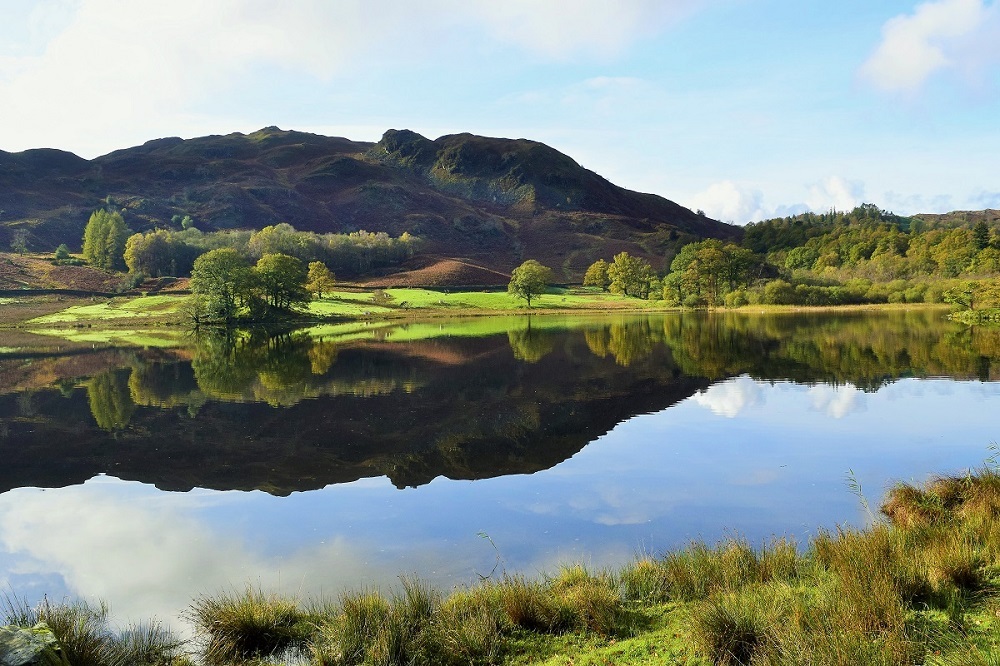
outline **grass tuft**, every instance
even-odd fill
[[[183,650],[185,643],[175,637],[158,623],[140,625],[117,631],[110,627],[107,604],[93,606],[83,601],[53,604],[47,599],[34,606],[13,596],[5,595],[1,606],[6,624],[27,628],[43,623],[47,625],[61,645],[69,663],[75,666],[187,666],[192,663]]]
[[[307,616],[294,601],[260,591],[248,586],[243,593],[223,593],[213,597],[200,597],[192,605],[188,616],[205,640],[204,657],[208,664],[223,664],[240,663],[253,659],[278,655],[291,648],[301,645],[311,631]]]

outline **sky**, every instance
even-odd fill
[[[741,223],[807,211],[845,210],[866,201],[900,214],[1000,208],[995,162],[1000,146],[1000,0],[523,0],[211,0],[0,0],[0,149],[59,148],[90,158],[156,138],[251,132],[266,125],[375,142],[386,129],[411,129],[431,138],[459,132],[542,141],[622,187],[660,195],[724,221]]]

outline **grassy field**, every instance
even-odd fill
[[[535,579],[502,573],[446,595],[405,577],[395,591],[363,590],[345,592],[335,599],[304,600],[276,595],[254,588],[196,598],[187,614],[199,631],[199,640],[183,647],[161,630],[122,635],[106,627],[106,610],[81,604],[43,605],[35,610],[8,598],[6,622],[26,626],[46,619],[79,666],[126,663],[92,655],[128,655],[136,666],[306,663],[320,666],[429,664],[444,665],[476,664],[573,666],[674,664],[772,666],[936,665],[985,666],[1000,661],[1000,472],[993,459],[978,473],[932,479],[922,486],[900,484],[891,489],[882,508],[883,518],[862,529],[847,528],[819,532],[804,549],[782,538],[755,546],[737,538],[712,546],[699,543],[658,557],[642,557],[616,571],[590,571],[578,564]]]
[[[400,288],[368,291],[337,291],[310,302],[303,312],[303,320],[317,322],[312,329],[316,335],[342,337],[369,337],[379,322],[465,316],[479,318],[481,323],[448,323],[444,332],[441,324],[408,325],[391,333],[399,339],[419,339],[436,335],[482,335],[517,328],[524,314],[548,315],[531,324],[538,327],[559,327],[557,314],[577,316],[584,313],[646,311],[658,311],[656,303],[585,290],[565,290],[537,297],[532,307],[504,292],[442,292],[423,289]],[[114,342],[156,346],[170,345],[181,338],[180,333],[158,329],[182,328],[189,323],[188,309],[191,297],[187,295],[162,295],[84,299],[30,297],[0,300],[0,321],[5,326],[81,342]],[[496,314],[510,315],[500,319],[494,318]]]
[[[662,304],[586,289],[560,289],[535,297],[530,308],[523,299],[518,299],[504,291],[452,292],[410,288],[401,288],[376,291],[339,291],[324,295],[323,299],[313,301],[309,307],[309,312],[322,316],[339,315],[356,316],[360,314],[392,314],[403,315],[413,310],[448,314],[463,313],[492,313],[501,311],[516,313],[565,311],[570,310],[650,310],[663,309]]]
[[[62,310],[30,319],[26,323],[30,326],[74,325],[101,322],[117,324],[125,320],[147,320],[147,325],[154,320],[158,323],[166,324],[177,323],[183,320],[183,308],[189,297],[170,295],[154,295],[134,297],[118,297],[69,306]]]

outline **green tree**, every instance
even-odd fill
[[[583,286],[595,286],[600,287],[603,291],[607,291],[610,284],[610,279],[608,273],[609,263],[603,259],[600,259],[587,268],[583,281]]]
[[[264,254],[258,261],[253,270],[256,277],[256,286],[260,291],[269,306],[276,309],[289,309],[294,305],[307,302],[310,294],[306,289],[307,270],[302,261],[295,257],[278,253]]]
[[[544,292],[547,288],[551,280],[551,269],[534,260],[527,260],[513,271],[507,292],[518,298],[526,299],[528,307],[530,307],[532,298]]]
[[[124,251],[129,232],[120,213],[102,209],[92,212],[84,231],[83,244],[83,255],[85,260],[93,266],[106,269],[125,269]]]
[[[332,290],[336,283],[335,275],[329,270],[325,263],[318,261],[309,262],[306,284],[306,289],[317,297],[322,298],[324,292],[328,292]]]
[[[132,234],[125,243],[124,259],[130,273],[154,277],[183,275],[189,273],[198,250],[183,243],[170,231],[160,229],[144,234]]]
[[[990,242],[990,230],[986,222],[981,220],[973,227],[973,245],[977,251],[982,250],[989,246]]]
[[[70,252],[68,246],[64,243],[58,246],[55,251],[54,255],[54,259],[58,261],[64,261],[70,258]]]
[[[612,293],[623,294],[639,298],[647,298],[651,281],[654,276],[650,265],[640,258],[631,256],[626,252],[621,252],[615,256],[608,268],[608,276],[610,280],[609,289]]]
[[[241,254],[232,248],[221,248],[205,253],[196,259],[193,266],[190,285],[193,293],[199,298],[202,305],[197,316],[205,315],[211,318],[218,318],[228,323],[235,319],[241,307],[246,304],[252,295],[253,277],[249,266]]]

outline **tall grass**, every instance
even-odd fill
[[[312,630],[309,619],[295,601],[260,591],[248,586],[244,592],[223,593],[214,597],[202,596],[192,604],[188,616],[204,640],[203,656],[208,664],[242,663],[247,661],[281,654],[289,649],[301,646]]]
[[[75,666],[179,666],[192,664],[184,651],[184,643],[158,623],[142,624],[115,631],[109,623],[109,608],[104,604],[94,606],[83,601],[52,603],[47,599],[33,606],[21,599],[5,594],[1,607],[6,624],[27,628],[43,623],[47,625],[61,645],[69,663]]]
[[[536,656],[530,645],[611,645],[650,635],[642,633],[660,618],[682,618],[683,625],[671,625],[671,634],[682,642],[692,664],[706,660],[719,665],[786,666],[910,665],[979,666],[1000,663],[1000,635],[995,631],[1000,613],[1000,475],[992,468],[971,475],[935,478],[922,486],[896,485],[881,508],[888,520],[863,527],[820,531],[803,550],[790,540],[775,539],[756,547],[741,539],[730,539],[713,546],[697,542],[659,557],[644,556],[617,571],[591,571],[581,565],[567,566],[552,575],[533,579],[508,573],[443,595],[414,579],[404,579],[393,594],[363,589],[303,608],[296,601],[251,588],[195,600],[188,615],[201,634],[201,662],[209,665],[267,663],[288,658],[321,666],[403,666],[523,663],[549,658],[542,647]],[[185,664],[180,644],[156,625],[115,632],[108,628],[106,607],[77,604],[31,606],[7,597],[4,610],[8,622],[28,627],[45,620],[64,644],[73,666],[160,666]]]

